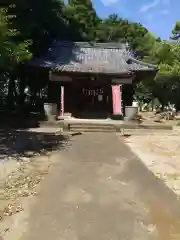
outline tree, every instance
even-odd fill
[[[178,40],[180,37],[180,21],[177,21],[172,31],[172,39]]]
[[[98,30],[98,38],[100,41],[107,42],[119,42],[117,41],[124,42],[128,42],[135,51],[138,47],[141,39],[142,39],[147,32],[147,31],[141,24],[137,23],[130,22],[121,18],[116,14],[112,14],[108,16],[108,18],[102,20],[99,25]]]
[[[140,106],[140,107],[145,103],[149,104],[153,99],[153,95],[152,86],[148,85],[145,81],[143,82],[138,83],[135,89],[135,97],[138,102]]]
[[[29,50],[30,41],[18,41],[18,36],[20,33],[14,28],[13,27],[12,20],[17,16],[8,15],[8,13],[7,9],[0,8],[0,51],[1,55],[0,60],[0,65],[1,77],[2,75],[6,76],[2,79],[6,80],[4,84],[8,83],[8,101],[9,105],[13,105],[14,102],[13,97],[15,93],[15,81],[17,77],[17,69],[19,65],[23,63],[27,60],[31,58],[31,54]]]
[[[90,0],[70,0],[68,5],[66,6],[67,8],[68,19],[70,22],[71,23],[75,22],[77,27],[79,28],[80,36],[77,36],[76,34],[73,36],[71,35],[72,38],[77,39],[77,37],[80,37],[81,38],[77,40],[93,41],[97,40],[97,35],[96,31],[100,22],[100,20],[97,16],[96,12]]]
[[[112,42],[118,42],[129,43],[135,55],[144,61],[153,63],[159,65],[159,71],[155,79],[142,81],[137,87],[136,92],[136,96],[140,101],[149,102],[156,96],[164,105],[168,101],[175,102],[177,106],[179,87],[179,72],[180,50],[179,46],[168,43],[155,36],[139,23],[129,21],[120,17],[116,14],[112,14],[104,19],[100,19],[97,15],[96,11],[93,6],[92,1],[88,0],[71,0],[66,4],[60,0],[40,0],[36,1],[32,0],[9,0],[3,2],[9,11],[3,9],[0,13],[0,51],[1,55],[0,62],[0,69],[9,74],[11,81],[8,83],[13,83],[20,65],[31,57],[44,53],[54,40],[87,41]],[[175,27],[172,32],[173,38],[178,39],[180,35],[180,22],[177,22]],[[17,80],[21,83],[26,83],[22,80]],[[31,84],[30,80],[27,84]],[[20,88],[23,90],[22,85]]]
[[[19,1],[13,0],[9,0],[10,2],[9,9],[9,13],[16,16],[13,20],[13,24],[19,32],[19,40],[23,41],[27,39],[32,39],[32,45],[31,50],[33,54],[41,54],[46,51],[50,44],[56,39],[66,39],[67,33],[67,24],[64,18],[64,9],[65,7],[63,2],[59,0],[41,0],[35,1],[29,0]]]
[[[14,40],[18,35],[19,34],[17,30],[12,28],[12,27],[9,21],[10,20],[12,16],[8,16],[7,14],[7,10],[5,9],[0,9],[0,54],[1,52],[0,65],[1,71],[12,68],[18,64],[30,58],[31,56],[30,51],[29,53],[28,49],[30,42],[26,41],[22,42],[18,42]]]
[[[161,103],[163,100],[166,104],[169,102],[175,104],[177,110],[179,111],[180,109],[180,64],[178,60],[174,60],[171,65],[165,63],[161,63],[159,66],[159,70],[158,74],[156,78],[156,86],[159,86],[157,93],[159,100],[161,97]]]

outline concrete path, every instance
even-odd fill
[[[117,135],[110,133],[78,135],[72,139],[72,146],[60,153],[57,165],[52,170],[43,183],[40,194],[28,220],[28,228],[21,240],[127,240],[152,240],[150,239],[169,240],[180,239],[180,226],[179,222],[180,218],[179,202],[173,193],[168,189],[148,171],[138,158],[134,156],[123,142],[118,140]]]

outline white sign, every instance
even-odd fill
[[[98,101],[102,101],[103,99],[103,95],[98,95]]]

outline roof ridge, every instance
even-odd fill
[[[123,49],[127,48],[127,43],[117,42],[103,42],[105,43],[101,42],[81,42],[65,41],[57,41],[53,43],[53,46],[62,46],[67,47],[75,45],[74,46],[74,47],[78,47],[91,48],[96,48],[113,49]]]
[[[156,70],[157,66],[157,65],[149,63],[139,60],[136,59],[132,57],[128,60],[130,60],[135,63],[143,65],[149,67],[155,68]]]

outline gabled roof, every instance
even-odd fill
[[[157,66],[153,65],[136,60],[133,55],[129,50],[127,44],[117,43],[99,43],[77,42],[55,42],[45,55],[39,58],[34,58],[28,63],[33,66],[37,66],[63,72],[73,72],[94,73],[115,74],[130,73],[136,71],[157,71]]]

